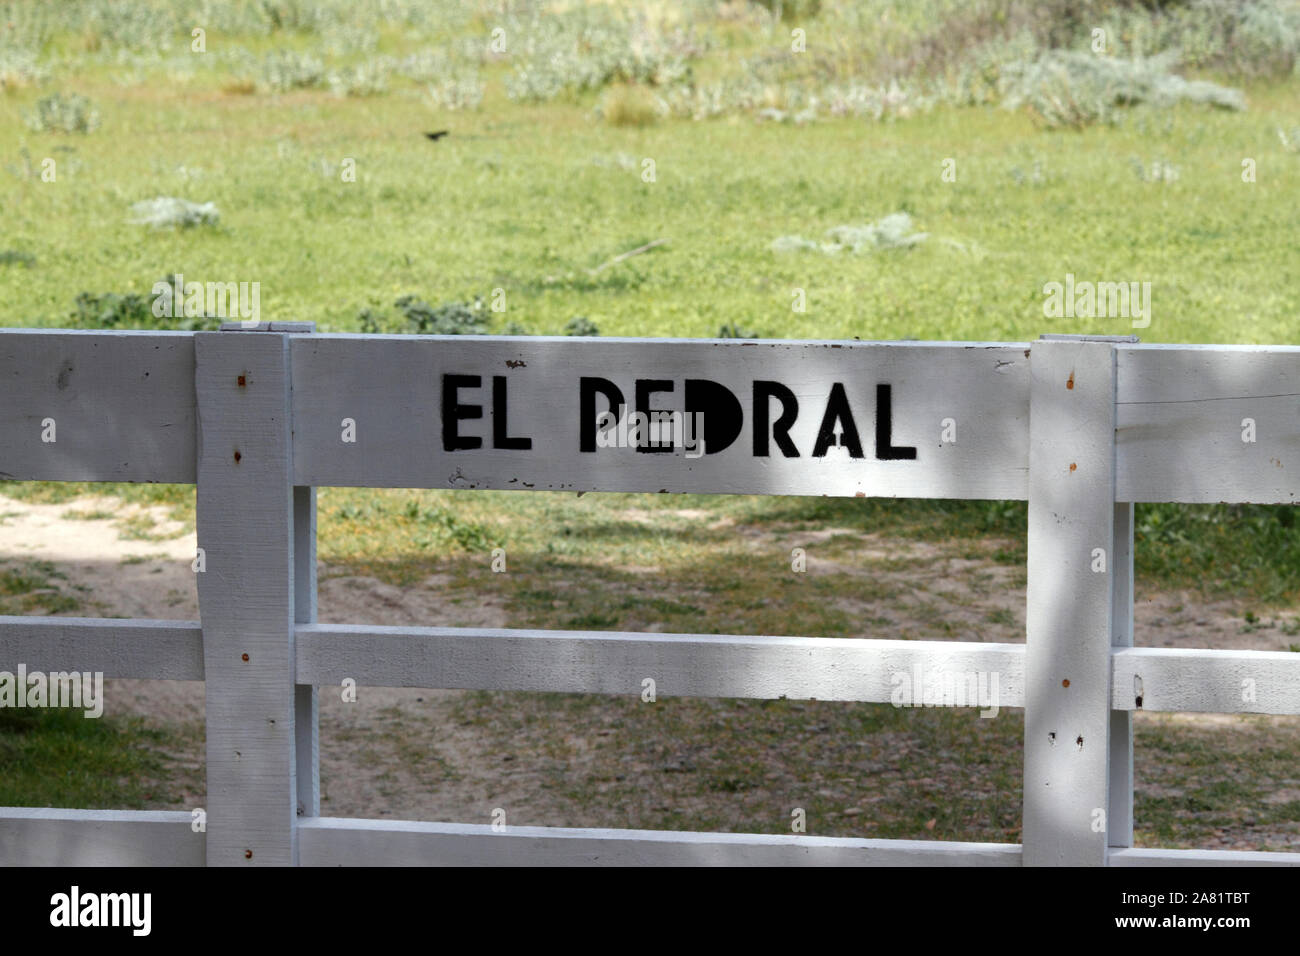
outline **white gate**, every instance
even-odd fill
[[[1031,344],[363,336],[314,334],[305,322],[203,333],[0,331],[0,478],[196,483],[198,545],[204,552],[199,622],[0,617],[0,669],[101,671],[105,676],[206,681],[207,832],[193,832],[189,812],[0,808],[0,865],[668,864],[935,864],[978,865],[1300,863],[1300,854],[1132,849],[1132,710],[1300,714],[1300,654],[1132,647],[1134,501],[1297,503],[1300,498],[1300,347],[1142,346],[1133,339],[1047,336]],[[332,486],[1013,499],[1028,500],[1028,611],[1026,644],[317,624],[315,610],[315,486]],[[889,702],[895,672],[997,673],[1001,705],[1025,708],[1024,845],[656,831],[546,828],[320,817],[316,689],[352,677],[359,685],[638,694],[646,676],[666,695]],[[622,406],[628,422],[637,412],[703,414],[703,450],[609,447],[599,417]],[[57,442],[42,441],[45,420],[57,422]]]

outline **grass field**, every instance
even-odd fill
[[[619,129],[592,121],[590,106],[503,104],[484,113],[435,116],[416,98],[346,99],[308,90],[269,99],[167,85],[120,88],[90,72],[76,86],[102,105],[104,128],[83,138],[26,132],[19,117],[40,91],[21,91],[0,100],[0,136],[19,147],[7,153],[5,246],[35,257],[34,264],[0,267],[0,291],[8,325],[67,326],[79,291],[146,294],[163,275],[260,282],[263,319],[313,319],[321,331],[355,331],[360,309],[391,309],[397,297],[411,293],[432,303],[486,301],[503,289],[505,310],[490,315],[495,332],[513,322],[534,333],[559,334],[573,316],[586,316],[606,335],[709,337],[731,323],[765,337],[1025,341],[1047,332],[1128,334],[1128,319],[1045,319],[1043,285],[1066,277],[1152,282],[1152,320],[1143,341],[1276,344],[1292,341],[1297,327],[1291,293],[1300,279],[1291,233],[1300,183],[1300,159],[1284,150],[1275,131],[1295,117],[1294,86],[1251,88],[1251,111],[1232,115],[1187,106],[1084,132],[1041,132],[1028,117],[992,108],[948,110],[884,125],[841,119],[802,127],[743,119]],[[916,248],[856,256],[772,252],[772,240],[791,234],[819,238],[831,227],[874,221],[902,210],[932,239]],[[130,203],[159,194],[215,202],[223,217],[214,229],[154,230],[127,222]],[[661,237],[665,245],[592,276],[588,269]],[[1169,182],[1140,179],[1155,163],[1173,163],[1180,178]],[[40,158],[55,158],[58,181],[40,181]],[[1242,158],[1257,160],[1257,182],[1242,183]],[[341,181],[343,160],[356,160],[356,183]],[[956,160],[956,183],[940,181],[946,158]],[[795,288],[806,290],[807,312],[791,310]],[[655,183],[641,181],[644,159],[655,161]],[[445,127],[451,135],[431,143],[422,131]],[[32,159],[34,175],[22,175],[22,150]]]
[[[645,106],[686,88],[617,72],[585,87],[525,98],[517,84],[544,81],[543,55],[563,46],[576,4],[397,4],[391,20],[332,3],[264,3],[274,20],[234,1],[213,4],[204,53],[189,52],[189,20],[122,16],[87,1],[47,24],[31,3],[0,3],[12,22],[0,52],[0,325],[41,327],[165,327],[176,323],[113,313],[114,296],[146,296],[161,277],[260,283],[261,319],[314,321],[320,331],[406,330],[398,298],[469,305],[490,333],[561,334],[580,316],[604,335],[710,337],[726,330],[763,337],[1028,341],[1045,332],[1129,334],[1131,320],[1045,318],[1043,284],[1066,279],[1151,282],[1151,322],[1143,342],[1295,344],[1300,263],[1294,240],[1300,181],[1300,82],[1293,69],[1251,70],[1210,42],[1187,74],[1241,87],[1249,107],[1236,113],[1189,102],[1118,110],[1113,121],[1050,129],[1031,111],[942,101],[874,119],[818,113],[809,123],[763,119],[762,108],[797,113],[800,84],[879,83],[910,63],[955,72],[962,52],[938,44],[945,29],[986,30],[953,4],[825,3],[818,15],[774,25],[755,4],[651,4],[639,29],[686,62],[700,84],[758,76],[754,101],[697,122]],[[459,592],[503,588],[512,625],[834,635],[858,634],[864,621],[827,595],[873,596],[859,576],[842,571],[803,581],[779,573],[797,535],[828,531],[822,554],[852,564],[859,534],[922,542],[1024,572],[1024,505],[1011,503],[328,490],[321,497],[321,559],[334,568],[400,585],[445,570]],[[540,695],[467,695],[462,719],[538,755],[561,753],[555,739],[618,721],[617,747],[708,770],[643,779],[596,761],[587,786],[555,777],[578,822],[629,825],[610,808],[644,805],[635,825],[770,830],[784,824],[742,797],[764,775],[822,795],[823,831],[893,836],[1015,840],[1021,718],[820,705],[671,701],[652,715],[615,703]],[[1294,627],[1300,605],[1300,537],[1293,508],[1139,506],[1138,588],[1237,599],[1244,626]],[[1235,739],[1170,718],[1141,725],[1137,759],[1154,781],[1139,797],[1139,839],[1188,846],[1245,819],[1295,832],[1300,801],[1266,802],[1270,781],[1287,780],[1294,727],[1254,721]],[[0,803],[139,806],[166,790],[166,770],[143,751],[198,743],[150,737],[165,731],[122,723],[120,737],[137,743],[93,786],[54,779],[76,727],[44,717],[4,727],[0,768],[38,762],[43,772],[13,778]],[[425,52],[442,57],[429,82],[393,72],[373,95],[342,95],[318,77],[281,89],[267,57],[317,56],[326,70],[357,70]],[[876,221],[907,212],[925,242],[861,253],[774,252],[774,240]],[[0,582],[8,613],[75,612],[76,596],[42,585],[56,569],[11,567]],[[131,204],[162,195],[216,204],[218,225],[159,230],[129,222]],[[99,116],[88,133],[30,129],[29,117],[53,91],[87,97]],[[1090,14],[1134,47],[1131,4],[1083,3],[1073,31],[1086,38]],[[192,528],[192,489],[108,486],[124,500],[162,502]],[[856,798],[842,780],[852,771],[893,775],[863,814],[839,815]],[[450,110],[429,91],[446,76],[483,86],[478,108]],[[4,494],[32,501],[72,500],[88,486],[5,484]],[[580,35],[575,71],[604,43],[635,45],[636,29]],[[483,555],[501,545],[512,555],[509,576],[487,574]],[[707,732],[712,743],[686,760],[661,753]],[[516,45],[498,56],[481,53],[498,22]],[[771,575],[762,574],[744,537],[770,543]],[[1241,769],[1232,786],[1204,782],[1226,758]],[[803,764],[782,749],[802,739],[824,741]],[[82,743],[113,760],[113,736],[91,731]],[[807,26],[808,57],[789,56],[791,28]],[[4,71],[28,52],[46,71]],[[994,6],[1038,29],[1022,3]],[[658,239],[663,244],[613,265],[609,260]],[[555,9],[554,28],[524,14]]]

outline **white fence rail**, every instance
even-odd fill
[[[193,832],[189,813],[0,808],[0,865],[671,864],[1298,865],[1300,854],[1132,849],[1132,711],[1300,714],[1300,654],[1132,647],[1132,503],[1139,501],[1297,503],[1300,498],[1300,347],[1144,346],[1128,339],[1047,337],[1033,344],[820,342],[320,335],[292,322],[202,334],[0,330],[0,478],[194,483],[205,572],[198,577],[201,622],[0,617],[0,670],[101,671],[107,676],[206,681],[207,832]],[[331,486],[1022,499],[1030,504],[1026,644],[463,628],[348,626],[315,622],[315,486]],[[1000,706],[1025,708],[1024,846],[743,834],[545,828],[320,818],[316,689],[351,677],[363,685],[638,694],[647,675],[663,695],[889,702],[895,674],[921,671],[998,674]],[[703,449],[607,447],[597,417],[618,409],[703,415]]]

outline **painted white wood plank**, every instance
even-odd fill
[[[197,496],[197,539],[206,554],[206,570],[198,579],[206,681],[207,865],[290,865],[295,861],[294,830],[297,806],[293,656],[294,573],[288,361],[285,334],[216,332],[195,335],[200,432]]]
[[[0,670],[13,671],[20,662],[30,671],[64,671],[101,672],[105,677],[119,678],[203,680],[202,632],[198,622],[144,619],[69,618],[18,616],[0,616]]]
[[[347,677],[364,686],[520,690],[641,695],[643,680],[653,678],[658,696],[818,699],[892,702],[896,689],[949,674],[954,701],[959,688],[970,702],[970,677],[986,676],[979,686],[996,691],[998,707],[1023,706],[1023,645],[964,642],[784,637],[344,625],[323,623],[297,627],[297,675],[300,682],[336,687]]]
[[[639,693],[641,677],[655,675],[658,693],[670,696],[777,698],[890,702],[899,674],[998,674],[999,707],[1024,707],[1023,663],[1026,645],[964,642],[464,628],[431,628],[320,623],[297,628],[297,679],[318,686],[336,686],[346,676],[362,685],[598,693]],[[1116,713],[1136,710],[1229,713],[1300,714],[1300,654],[1281,652],[1116,647],[1113,653],[1112,706]],[[1138,707],[1134,680],[1141,677],[1146,696]],[[1241,699],[1246,688],[1255,694],[1254,702]]]
[[[1110,718],[1109,809],[1107,823],[1107,842],[1110,847],[1129,847],[1133,841],[1133,798],[1134,794],[1133,733],[1131,714],[1124,710],[1112,710]],[[1111,573],[1113,579],[1112,596],[1112,648],[1132,647],[1134,634],[1134,504],[1117,502],[1114,509]]]
[[[1024,865],[1101,865],[1105,862],[1110,718],[1115,470],[1114,415],[1115,378],[1114,345],[1102,342],[1047,341],[1035,343],[1032,356],[1028,530],[1028,569],[1025,674]],[[1097,572],[1100,551],[1106,565]]]
[[[1300,714],[1300,654],[1289,652],[1172,648],[1131,648],[1118,651],[1113,658],[1113,708],[1117,711],[1195,712],[1291,715]]]
[[[1252,851],[1222,851],[1197,849],[1187,850],[1155,848],[1127,848],[1110,850],[1107,865],[1117,867],[1165,867],[1280,866],[1300,866],[1300,852]]]
[[[193,333],[56,331],[31,329],[0,329],[0,478],[30,480],[139,481],[193,483],[195,476],[195,410]]]
[[[295,484],[306,485],[752,493],[806,495],[1024,499],[1026,493],[1028,366],[1025,344],[765,341],[312,335],[291,341],[295,414]],[[606,398],[596,397],[583,415],[583,379],[607,382],[617,388],[629,410],[637,408],[638,386],[648,409],[704,411],[706,455],[689,459],[680,448],[662,454],[630,447],[582,449],[584,423],[606,409]],[[851,416],[851,427],[826,412],[838,393]],[[793,421],[779,442],[775,429],[787,406]],[[818,436],[824,430],[839,442],[819,449]],[[355,442],[344,441],[345,421],[355,423]],[[944,441],[945,422],[951,420],[955,441]],[[480,447],[455,448],[462,438]],[[758,425],[756,407],[768,426]]]
[[[183,811],[130,811],[0,807],[0,867],[34,866],[83,867],[116,866],[203,866],[205,858],[204,834],[192,832],[190,813]]]
[[[296,335],[294,359],[312,441],[298,446],[294,474],[329,473],[331,484],[639,490],[697,490],[1025,498],[1027,378],[1022,344],[942,343],[737,342],[726,340],[599,340],[485,337],[424,338]],[[0,477],[65,480],[194,481],[193,333],[66,331],[0,329],[0,380],[9,392],[0,407]],[[1118,345],[1117,495],[1128,500],[1296,502],[1300,497],[1300,351],[1292,347]],[[634,404],[635,378],[675,381],[674,394],[654,393],[653,407],[672,408],[688,377],[717,381],[735,391],[747,426],[732,448],[700,460],[599,448],[595,482],[573,479],[574,436],[564,436],[568,462],[541,467],[524,450],[439,451],[442,364],[429,357],[441,350],[451,374],[478,374],[484,385],[456,393],[469,405],[482,405],[483,419],[462,422],[465,432],[491,438],[493,375],[506,375],[510,435],[530,433],[578,414],[564,375],[612,378]],[[787,460],[771,442],[768,457],[740,466],[751,454],[754,380],[789,382],[801,406],[791,436],[802,457]],[[842,381],[867,458],[855,461],[838,446],[816,461],[809,455],[831,383]],[[869,385],[889,377],[896,444],[919,449],[914,461],[878,461],[873,455],[875,397]],[[355,445],[340,441],[344,416],[359,421]],[[943,417],[958,424],[955,445],[938,440]],[[410,436],[428,435],[427,448],[411,458]],[[55,442],[40,441],[46,418],[56,421]],[[399,355],[388,381],[378,356]],[[1254,421],[1255,441],[1242,441],[1246,418]],[[544,437],[534,449],[557,445]]]
[[[1247,346],[1118,346],[1117,436],[1118,448],[1117,492],[1121,500],[1138,501],[1300,503],[1300,348]],[[1254,441],[1242,441],[1249,436],[1244,420],[1253,421]]]
[[[750,866],[814,866],[1016,866],[1021,862],[1018,845],[819,837],[808,835],[767,835],[639,830],[514,827],[495,832],[490,824],[431,823],[334,818],[304,820],[300,827],[301,863],[307,866]]]

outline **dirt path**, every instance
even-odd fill
[[[588,786],[592,793],[559,793],[616,731],[628,702],[604,701],[575,717],[564,741],[536,743],[530,761],[516,760],[512,719],[534,736],[551,716],[532,699],[523,701],[508,721],[478,705],[470,692],[361,688],[358,703],[345,705],[336,691],[322,689],[320,731],[324,813],[332,815],[488,822],[494,807],[520,808],[512,822],[551,825],[636,825],[655,811],[672,811],[662,795],[632,793],[622,787],[623,773]],[[168,522],[164,511],[125,506],[115,499],[86,498],[57,505],[36,505],[0,496],[0,570],[35,561],[50,562],[62,576],[60,585],[82,601],[78,616],[120,616],[194,620],[198,615],[193,559],[196,538]],[[1013,581],[1022,570],[988,562],[958,559],[936,545],[880,541],[878,559],[925,558],[917,570],[863,571],[861,550],[854,564],[826,565],[841,572],[904,575],[911,600],[890,605],[891,624],[928,636],[937,613],[950,623],[944,633],[953,640],[1023,641],[1024,593]],[[414,587],[400,589],[371,578],[340,575],[320,565],[319,619],[339,623],[508,626],[511,622],[499,596],[453,597],[443,575],[431,575]],[[1286,649],[1288,640],[1278,628],[1249,628],[1228,602],[1199,603],[1186,594],[1143,595],[1136,607],[1138,644],[1151,646]],[[196,742],[192,752],[171,755],[178,765],[201,768],[204,686],[197,682],[113,680],[106,689],[108,708],[187,728]],[[121,533],[119,521],[134,514],[155,520],[152,536],[174,535],[163,540],[132,540]],[[669,772],[692,759],[681,741],[668,740],[650,770]],[[622,801],[618,810],[596,807],[585,820],[572,819],[574,800],[589,808],[608,789],[609,802]],[[869,619],[885,612],[865,600],[846,596],[846,608]],[[604,756],[626,763],[628,775],[643,770],[644,755]],[[185,793],[172,807],[201,806],[202,793]],[[1222,723],[1235,717],[1180,715],[1180,720]],[[826,560],[809,556],[810,574]],[[68,514],[113,515],[80,520]]]

